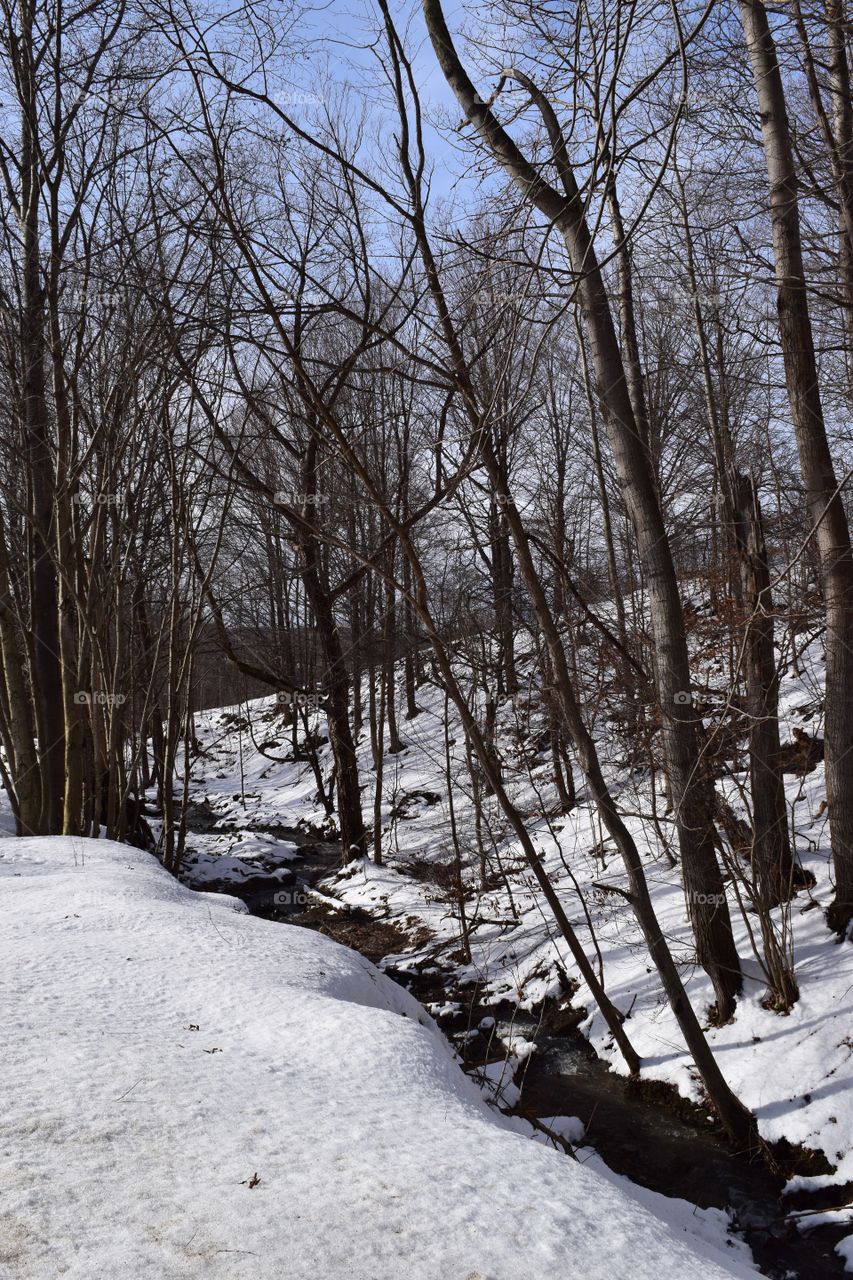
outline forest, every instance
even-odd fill
[[[0,947],[10,1113],[0,1147],[0,1276],[170,1276],[452,1280],[770,1277],[817,1280],[853,1270],[853,426],[853,27],[841,0],[369,0],[0,0]]]

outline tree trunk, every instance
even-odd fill
[[[736,531],[741,564],[742,589],[746,615],[745,653],[749,738],[750,781],[753,812],[753,869],[760,905],[767,910],[790,898],[793,885],[793,859],[788,829],[787,812],[782,773],[778,718],[778,697],[779,681],[773,641],[773,607],[759,501],[754,479],[737,472],[732,484],[737,500]]]
[[[770,192],[770,207],[777,286],[777,310],[788,397],[810,513],[819,552],[827,621],[826,640],[825,757],[827,795],[836,893],[827,917],[831,927],[842,931],[853,917],[853,770],[849,769],[853,745],[853,559],[848,522],[833,465],[823,415],[803,261],[795,166],[789,130],[783,82],[766,10],[761,0],[738,0],[756,89]]]
[[[9,603],[12,599],[4,530],[0,516],[0,651],[9,711],[9,731],[13,752],[8,761],[17,806],[16,821],[19,835],[36,835],[42,833],[41,818],[42,808],[41,779],[36,748],[32,706],[24,675],[25,661],[17,624]]]
[[[636,423],[609,301],[563,136],[551,105],[521,72],[508,73],[528,90],[546,123],[563,189],[562,193],[545,182],[539,169],[527,161],[475,89],[460,62],[447,29],[439,0],[422,0],[427,27],[438,61],[468,120],[521,191],[562,233],[575,277],[603,414],[626,506],[631,518],[649,594],[656,684],[669,779],[673,791],[685,889],[699,960],[714,984],[719,1021],[731,1016],[742,979],[721,872],[716,859],[712,789],[701,768],[696,711],[692,704],[688,651],[677,579],[648,453]]]
[[[46,394],[46,348],[44,291],[41,276],[39,210],[41,183],[33,40],[35,19],[34,6],[27,0],[21,9],[20,94],[22,109],[21,186],[20,204],[22,261],[22,288],[20,338],[23,401],[22,412],[30,489],[31,628],[34,651],[33,696],[35,705],[42,787],[41,831],[58,834],[62,832],[65,723],[63,713],[55,543],[54,508],[55,486],[50,424]]]

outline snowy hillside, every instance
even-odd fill
[[[318,935],[249,917],[236,899],[191,893],[147,855],[106,841],[54,838],[0,841],[0,930],[5,1031],[0,1272],[4,1279],[218,1277],[363,1280],[529,1280],[567,1274],[587,1280],[695,1280],[755,1275],[740,1246],[723,1241],[723,1215],[630,1189],[531,1139],[522,1122],[501,1117],[487,1107],[419,1006],[364,959]]]
[[[412,939],[404,954],[387,956],[391,973],[427,974],[475,989],[481,1004],[503,1004],[537,1012],[545,995],[568,1005],[560,970],[579,986],[570,1004],[587,1013],[579,1028],[614,1071],[626,1069],[562,939],[556,936],[533,879],[495,804],[483,803],[489,853],[489,887],[479,885],[472,802],[461,729],[452,712],[448,726],[442,692],[426,684],[418,690],[420,716],[400,724],[405,750],[387,757],[383,783],[383,866],[362,858],[323,882],[323,893],[399,929]],[[805,1194],[838,1187],[841,1201],[853,1176],[853,1114],[852,1091],[853,950],[827,933],[824,912],[832,893],[823,765],[785,776],[794,848],[813,879],[776,918],[789,934],[800,998],[787,1016],[764,1005],[766,986],[744,916],[734,911],[735,934],[746,980],[733,1022],[705,1029],[728,1081],[757,1117],[763,1136],[819,1153],[825,1163],[789,1180],[788,1191]],[[674,1086],[685,1097],[702,1102],[702,1088],[621,890],[625,872],[584,793],[569,816],[542,818],[557,805],[549,756],[534,749],[541,718],[535,690],[500,705],[496,737],[515,803],[528,815],[529,829],[588,955],[599,952],[608,993],[628,1015],[628,1035],[642,1057],[642,1075]],[[310,764],[288,760],[288,734],[273,698],[200,715],[201,752],[192,767],[192,795],[210,817],[206,831],[191,831],[184,873],[197,884],[286,867],[294,848],[273,834],[279,828],[324,823]],[[647,818],[653,807],[648,774],[628,772],[602,715],[596,733],[611,785],[645,861],[654,904],[695,1007],[702,1012],[712,1003],[712,986],[696,961],[678,865],[670,865],[664,844],[675,836],[659,795],[657,826]],[[783,740],[791,743],[798,732],[821,736],[822,645],[817,642],[784,677],[781,698]],[[452,880],[453,822],[462,848],[471,961],[460,956],[460,915]],[[526,1031],[502,1078],[523,1083],[525,1063],[535,1048],[535,1032]],[[368,735],[359,744],[362,802],[369,813],[374,781]],[[719,784],[736,813],[743,813],[736,773]],[[853,1210],[833,1208],[824,1217],[848,1232]],[[429,1007],[439,1021],[460,1008],[451,998]],[[835,1246],[853,1267],[853,1237]],[[805,1230],[822,1218],[811,1210],[799,1222]],[[318,750],[326,772],[331,768],[327,741]],[[451,787],[447,786],[446,739],[450,739]],[[318,715],[314,726],[323,740],[325,721]]]
[[[459,913],[447,875],[453,854],[445,761],[445,703],[439,690],[425,686],[418,690],[419,716],[401,724],[406,749],[386,760],[382,807],[384,866],[360,859],[325,883],[323,889],[420,939],[397,969],[432,967],[478,985],[481,1000],[535,1006],[544,996],[563,997],[559,971],[580,980],[565,944],[555,933],[528,868],[494,803],[484,802],[488,833],[494,844],[488,889],[478,888],[473,812],[461,730],[450,712],[453,815],[462,846],[472,963],[461,962]],[[791,1190],[853,1181],[853,1104],[851,1100],[853,1001],[853,948],[839,944],[826,928],[823,910],[832,898],[823,765],[802,776],[785,775],[796,853],[816,883],[792,899],[788,928],[801,998],[784,1017],[764,1007],[765,983],[744,919],[735,912],[736,937],[746,980],[733,1022],[706,1030],[729,1082],[757,1117],[763,1135],[773,1143],[782,1139],[823,1153],[835,1172],[794,1179]],[[529,828],[589,955],[600,949],[606,988],[628,1017],[629,1036],[643,1059],[643,1075],[671,1083],[685,1097],[701,1100],[701,1085],[645,951],[630,905],[617,892],[627,883],[621,863],[582,790],[571,814],[550,820],[542,817],[556,802],[547,752],[537,753],[534,745],[541,718],[535,696],[520,696],[500,707],[497,742],[503,759],[517,762],[507,781],[520,808],[529,813]],[[193,764],[193,795],[218,816],[221,830],[190,837],[187,872],[198,881],[229,873],[232,857],[244,857],[244,875],[270,852],[268,829],[304,822],[322,824],[310,766],[286,760],[287,740],[273,699],[200,715],[202,754]],[[652,807],[648,777],[628,775],[602,718],[597,737],[613,788],[644,858],[655,906],[696,1009],[706,1010],[713,997],[709,980],[696,963],[679,867],[667,861],[660,834],[672,842],[674,829],[659,798],[658,828],[646,818]],[[795,729],[819,734],[823,652],[817,643],[782,683],[783,738],[789,742]],[[627,1070],[583,983],[572,1002],[589,1010],[580,1028],[615,1071]],[[370,743],[363,735],[359,750],[366,811],[373,787]],[[734,809],[740,811],[736,777],[723,785]],[[319,749],[328,767],[331,755],[327,744]],[[279,842],[279,858],[288,858],[288,846]],[[853,1256],[849,1240],[839,1249]]]

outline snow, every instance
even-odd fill
[[[820,1149],[838,1166],[837,1182],[853,1178],[853,1108],[848,1097],[853,1061],[853,946],[836,943],[822,916],[831,896],[824,816],[818,812],[825,794],[822,765],[805,779],[788,778],[799,856],[817,878],[817,887],[793,899],[791,924],[800,1000],[784,1018],[762,1007],[765,985],[738,912],[733,913],[746,984],[733,1024],[708,1031],[729,1080],[757,1113],[763,1133],[772,1140],[783,1137]],[[588,925],[563,859],[586,894],[604,961],[607,988],[618,1007],[632,1012],[626,1028],[643,1060],[643,1073],[668,1081],[689,1098],[700,1098],[696,1075],[626,902],[592,887],[593,882],[625,887],[624,871],[615,852],[593,853],[601,838],[597,817],[583,802],[573,813],[550,824],[530,819],[537,845],[589,954],[593,954]],[[401,794],[426,790],[441,794],[444,698],[423,688],[417,695],[424,713],[402,727],[408,750],[394,760],[385,800],[386,864],[358,861],[326,884],[343,900],[401,925],[425,925],[433,939],[409,967],[458,947],[458,922],[447,896],[406,873],[414,858],[446,861],[450,857],[446,798],[410,819],[393,820],[391,810]],[[486,999],[511,999],[530,1006],[547,994],[560,994],[555,961],[574,979],[580,978],[562,940],[555,938],[538,891],[509,836],[501,843],[500,820],[490,813],[519,918],[514,920],[502,885],[478,894],[468,909],[472,924],[473,964],[459,974],[480,983]],[[664,860],[648,823],[628,816],[627,822],[644,855],[654,904],[697,1010],[707,1009],[713,998],[708,980],[695,961],[679,872]],[[264,823],[285,806],[292,815],[300,812],[293,796],[314,790],[305,777],[307,765],[273,767],[245,752],[247,806]],[[626,1070],[584,986],[575,1000],[590,1010],[582,1029],[615,1071]],[[223,739],[217,712],[202,719],[201,734],[220,768],[228,768],[237,748]],[[472,808],[462,785],[454,789],[455,819],[464,833]],[[217,800],[225,823],[236,821],[230,775]],[[787,702],[804,701],[785,686]],[[201,786],[216,804],[207,775]],[[515,781],[516,799],[526,783]],[[364,778],[371,777],[365,753]],[[253,711],[262,717],[263,701]]]
[[[631,1188],[590,1157],[582,1164],[530,1137],[527,1125],[490,1109],[420,1005],[363,958],[310,931],[251,918],[235,898],[188,891],[145,853],[104,841],[53,838],[0,840],[0,970],[5,1018],[4,1101],[0,1147],[0,1274],[12,1280],[133,1276],[134,1280],[193,1277],[383,1280],[541,1280],[560,1273],[595,1280],[630,1274],[635,1280],[704,1280],[755,1275],[743,1246],[724,1241],[725,1216]],[[562,1131],[578,1136],[564,1116]]]
[[[212,886],[221,887],[249,882],[259,876],[268,879],[277,879],[286,884],[292,877],[287,865],[297,856],[297,845],[264,832],[237,831],[193,833],[193,847],[183,861],[182,875],[194,888],[205,889]]]
[[[845,1262],[845,1269],[853,1272],[853,1234],[843,1240],[836,1246],[836,1250]]]
[[[562,997],[559,969],[580,985],[572,1003],[588,1011],[579,1028],[613,1070],[625,1073],[625,1066],[552,921],[514,839],[493,800],[486,800],[484,824],[492,871],[498,855],[512,894],[496,873],[485,890],[478,889],[472,803],[461,728],[450,706],[453,806],[471,892],[466,907],[471,929],[472,963],[458,963],[459,923],[452,895],[412,871],[416,863],[448,865],[453,857],[445,766],[445,703],[442,691],[425,684],[416,695],[421,714],[399,723],[406,750],[386,758],[383,796],[384,866],[360,860],[322,884],[326,894],[429,939],[405,957],[388,957],[398,972],[454,969],[460,979],[477,983],[480,1002],[512,1001],[531,1009],[546,995]],[[775,912],[777,926],[788,931],[801,998],[786,1016],[763,1007],[766,984],[730,887],[730,904],[745,980],[734,1020],[724,1027],[705,1026],[728,1082],[756,1115],[762,1135],[823,1152],[834,1172],[792,1179],[790,1190],[853,1182],[853,946],[829,933],[823,916],[833,894],[823,765],[804,776],[784,776],[796,854],[817,882],[792,900],[788,916]],[[556,800],[549,757],[530,748],[545,721],[537,704],[535,664],[524,657],[520,638],[518,671],[532,686],[498,707],[497,742],[506,767],[506,781],[588,955],[594,956],[593,936],[577,890],[582,889],[603,961],[606,988],[617,1007],[630,1014],[625,1028],[641,1057],[643,1076],[666,1081],[687,1098],[702,1101],[701,1085],[651,963],[627,901],[597,886],[626,887],[623,866],[581,788],[577,808],[566,817],[544,819]],[[202,714],[198,729],[207,754],[193,765],[193,793],[205,797],[227,827],[287,819],[294,823],[323,822],[309,765],[270,760],[253,749],[249,735],[236,727],[240,719],[275,726],[278,711],[268,698],[245,707]],[[697,963],[678,866],[670,866],[662,840],[674,842],[674,828],[658,795],[659,830],[651,820],[651,790],[647,774],[628,774],[604,695],[597,700],[594,729],[605,772],[643,858],[653,901],[691,999],[702,1017],[714,999],[710,984]],[[782,741],[791,741],[795,728],[816,736],[822,733],[823,649],[819,638],[801,653],[798,672],[783,665],[780,707]],[[372,803],[373,773],[369,735],[363,734],[358,746],[366,812]],[[696,658],[711,705],[716,684],[723,703],[728,673]],[[735,811],[743,815],[741,773],[719,783]],[[243,798],[234,800],[238,756],[243,770]],[[328,743],[319,750],[326,773],[332,764]],[[514,1084],[504,1072],[491,1088]],[[225,833],[220,851],[231,848]]]

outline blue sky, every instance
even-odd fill
[[[437,63],[427,35],[419,0],[402,0],[392,5],[392,12],[413,64],[425,116],[427,148],[433,169],[433,195],[449,195],[455,178],[465,165],[461,156],[470,155],[466,148],[455,148],[446,135],[446,126],[459,124],[461,113]],[[374,95],[378,69],[374,55],[366,46],[381,26],[381,15],[377,6],[371,2],[359,3],[355,0],[330,0],[315,6],[301,25],[307,38],[316,37],[316,66],[308,69],[307,80],[316,74],[333,83],[347,83]],[[457,35],[464,20],[464,7],[453,0],[445,6],[445,15],[452,32]],[[432,126],[433,119],[442,126],[439,130]]]

